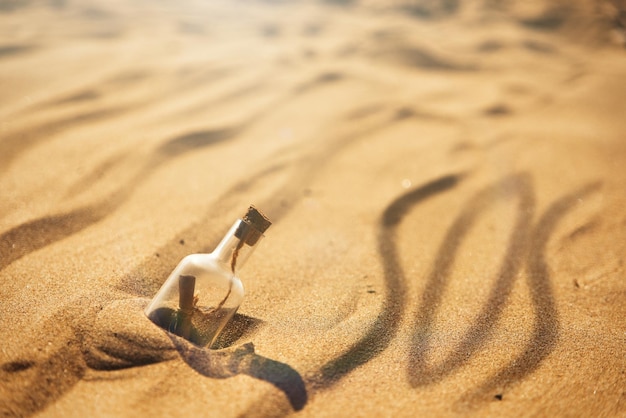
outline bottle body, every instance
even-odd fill
[[[209,254],[193,254],[186,257],[180,262],[145,309],[145,313],[151,321],[168,331],[180,336],[202,347],[212,347],[221,332],[236,312],[243,300],[244,290],[238,272],[263,236],[263,232],[270,226],[271,222],[254,207],[250,207],[244,218],[236,221],[213,252]]]
[[[155,297],[146,308],[145,313],[155,324],[200,346],[211,347],[225,326],[236,312],[244,298],[244,290],[240,279],[231,271],[224,269],[217,257],[212,254],[192,254],[184,258],[169,276]]]

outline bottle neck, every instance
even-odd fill
[[[241,269],[251,254],[257,246],[263,235],[257,230],[249,224],[239,218],[233,225],[213,252],[212,254],[224,268],[235,274]]]

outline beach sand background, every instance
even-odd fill
[[[623,259],[626,248],[626,99],[623,3],[605,1],[383,1],[304,2],[256,1],[1,1],[0,6],[0,416],[116,416],[623,416],[626,412],[626,285]],[[247,297],[216,350],[201,349],[156,327],[142,313],[143,308],[181,258],[189,253],[209,251],[252,202],[275,222],[241,274]]]

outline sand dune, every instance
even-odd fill
[[[0,315],[0,416],[465,416],[620,416],[626,413],[624,337],[626,330],[626,293],[623,260],[626,248],[626,187],[624,7],[620,2],[360,1],[287,2],[269,1],[102,2],[97,0],[37,1],[0,1]],[[250,203],[262,209],[274,224],[242,273],[247,298],[213,349],[201,348],[156,326],[142,312],[182,256],[211,250]]]

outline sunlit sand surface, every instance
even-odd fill
[[[384,1],[18,1],[0,1],[0,353],[0,416],[233,416],[620,416],[626,414],[626,288],[623,257],[626,252],[626,152],[624,16],[617,1],[594,2]],[[274,223],[241,274],[247,297],[214,349],[201,348],[154,325],[142,311],[181,258],[190,253],[209,252],[250,203],[261,209]]]

